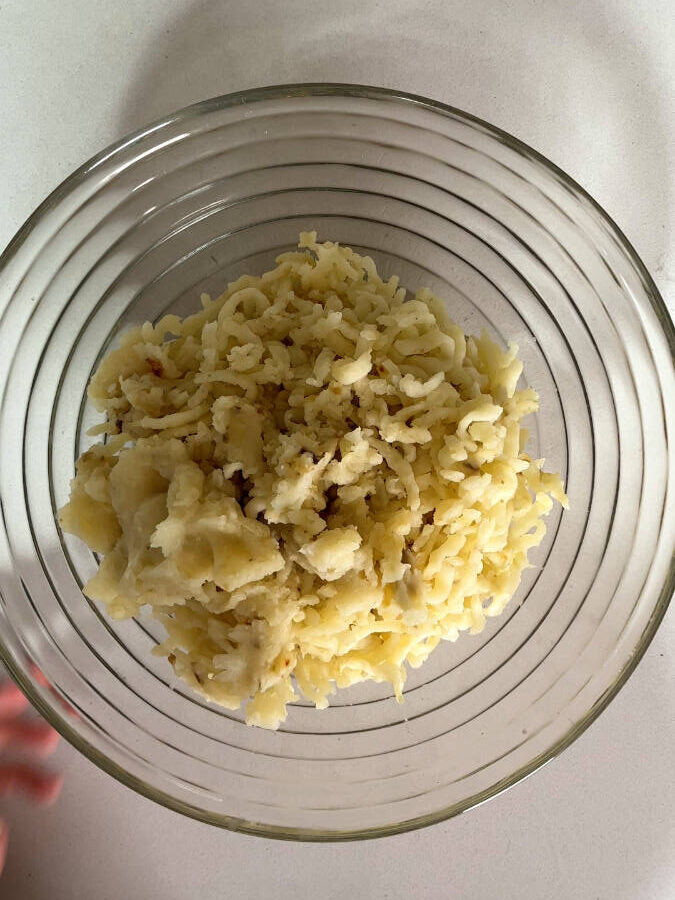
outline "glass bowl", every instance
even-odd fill
[[[328,840],[384,835],[432,823],[478,804],[529,774],[572,742],[603,709],[637,665],[664,613],[673,587],[673,325],[652,280],[625,237],[591,198],[565,174],[515,138],[461,111],[418,97],[367,87],[323,84],[274,87],[209,100],[170,116],[113,145],[68,178],[29,219],[2,256],[0,267],[0,500],[0,652],[11,673],[45,717],[78,749],[127,785],[175,810],[227,828],[273,837]],[[384,685],[363,685],[339,692],[325,712],[298,703],[277,733],[243,725],[242,715],[207,704],[176,680],[166,660],[150,655],[159,634],[147,620],[111,621],[80,590],[97,563],[83,543],[59,531],[55,512],[67,499],[75,459],[90,443],[85,430],[99,419],[86,404],[85,387],[99,359],[130,325],[197,308],[201,291],[216,294],[241,273],[260,273],[307,228],[372,255],[384,275],[398,273],[407,289],[426,285],[442,296],[465,331],[489,333],[519,343],[527,380],[541,395],[541,413],[532,424],[530,452],[565,478],[571,509],[549,517],[549,530],[515,599],[483,632],[439,647],[423,667],[410,673],[402,705]]]

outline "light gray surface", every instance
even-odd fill
[[[112,4],[85,0],[4,0],[0,5],[0,247],[4,246],[31,210],[71,170],[110,141],[168,111],[204,97],[263,84],[309,80],[365,82],[418,92],[462,107],[514,133],[551,158],[588,189],[626,231],[672,307],[675,258],[673,247],[673,89],[675,37],[670,0],[622,0],[474,2],[451,0],[336,0],[331,4],[292,0],[124,0]],[[124,788],[65,745],[54,761],[67,773],[64,793],[56,808],[39,814],[14,800],[2,806],[13,827],[9,863],[0,884],[0,899],[19,900],[224,898],[471,898],[658,900],[675,896],[675,798],[672,756],[675,734],[675,705],[673,698],[675,616],[670,613],[631,681],[597,722],[562,757],[504,795],[452,821],[413,834],[352,845],[293,845],[228,834],[168,812]]]

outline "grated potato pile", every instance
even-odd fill
[[[89,386],[89,399],[107,420],[92,431],[106,437],[79,458],[69,503],[60,512],[61,526],[103,555],[99,570],[84,589],[116,618],[134,617],[146,606],[168,634],[156,651],[167,656],[179,676],[208,699],[233,710],[246,702],[246,722],[274,729],[284,720],[297,691],[323,709],[334,689],[370,679],[391,684],[400,701],[408,665],[419,667],[441,640],[455,640],[461,630],[480,632],[487,617],[500,614],[519,584],[529,549],[541,543],[553,499],[567,506],[561,480],[524,452],[527,435],[519,420],[539,407],[534,389],[515,389],[523,368],[513,343],[506,352],[486,336],[468,338],[447,316],[443,302],[424,289],[409,300],[395,277],[383,282],[371,259],[307,233],[300,235],[299,251],[281,254],[273,271],[236,280],[217,301],[203,295],[203,310],[183,320],[171,315],[133,330],[103,360]]]

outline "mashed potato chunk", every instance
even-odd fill
[[[390,683],[401,700],[407,665],[419,667],[441,640],[455,640],[461,631],[480,632],[487,617],[499,615],[517,588],[531,548],[541,543],[553,501],[568,505],[560,479],[526,454],[522,418],[538,409],[538,397],[532,388],[516,389],[523,368],[513,343],[505,351],[487,336],[467,337],[448,317],[444,304],[425,289],[408,298],[395,277],[383,282],[370,258],[305,232],[297,252],[281,254],[273,271],[236,280],[217,301],[203,295],[202,310],[183,320],[172,315],[129,331],[102,361],[89,387],[89,399],[106,418],[93,432],[104,437],[79,458],[68,504],[60,511],[61,526],[103,555],[99,570],[84,589],[116,618],[136,616],[145,607],[163,624],[167,637],[155,652],[166,656],[179,676],[208,699],[233,709],[245,704],[248,723],[276,729],[298,690],[321,709],[335,689],[366,680]]]

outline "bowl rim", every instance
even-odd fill
[[[664,616],[675,588],[675,558],[671,557],[671,564],[653,611],[629,658],[615,679],[587,712],[555,743],[526,764],[487,788],[448,807],[398,823],[346,831],[332,831],[285,827],[248,821],[223,814],[211,813],[148,784],[107,757],[76,731],[15,663],[0,633],[0,661],[39,713],[75,748],[100,768],[128,787],[171,810],[231,831],[284,840],[327,842],[368,839],[407,832],[451,818],[496,796],[531,774],[565,750],[595,721],[625,684],[641,660]],[[110,144],[72,172],[43,200],[11,239],[0,256],[0,277],[42,219],[103,163],[169,125],[189,121],[208,113],[265,101],[307,97],[350,97],[413,104],[443,117],[450,117],[479,127],[508,147],[540,164],[566,186],[574,196],[588,203],[607,225],[632,265],[641,282],[669,346],[671,358],[675,359],[675,326],[667,307],[650,274],[631,243],[615,221],[581,185],[546,157],[513,135],[479,117],[451,105],[415,94],[387,88],[351,83],[313,82],[272,85],[239,91],[196,102],[153,121]]]

